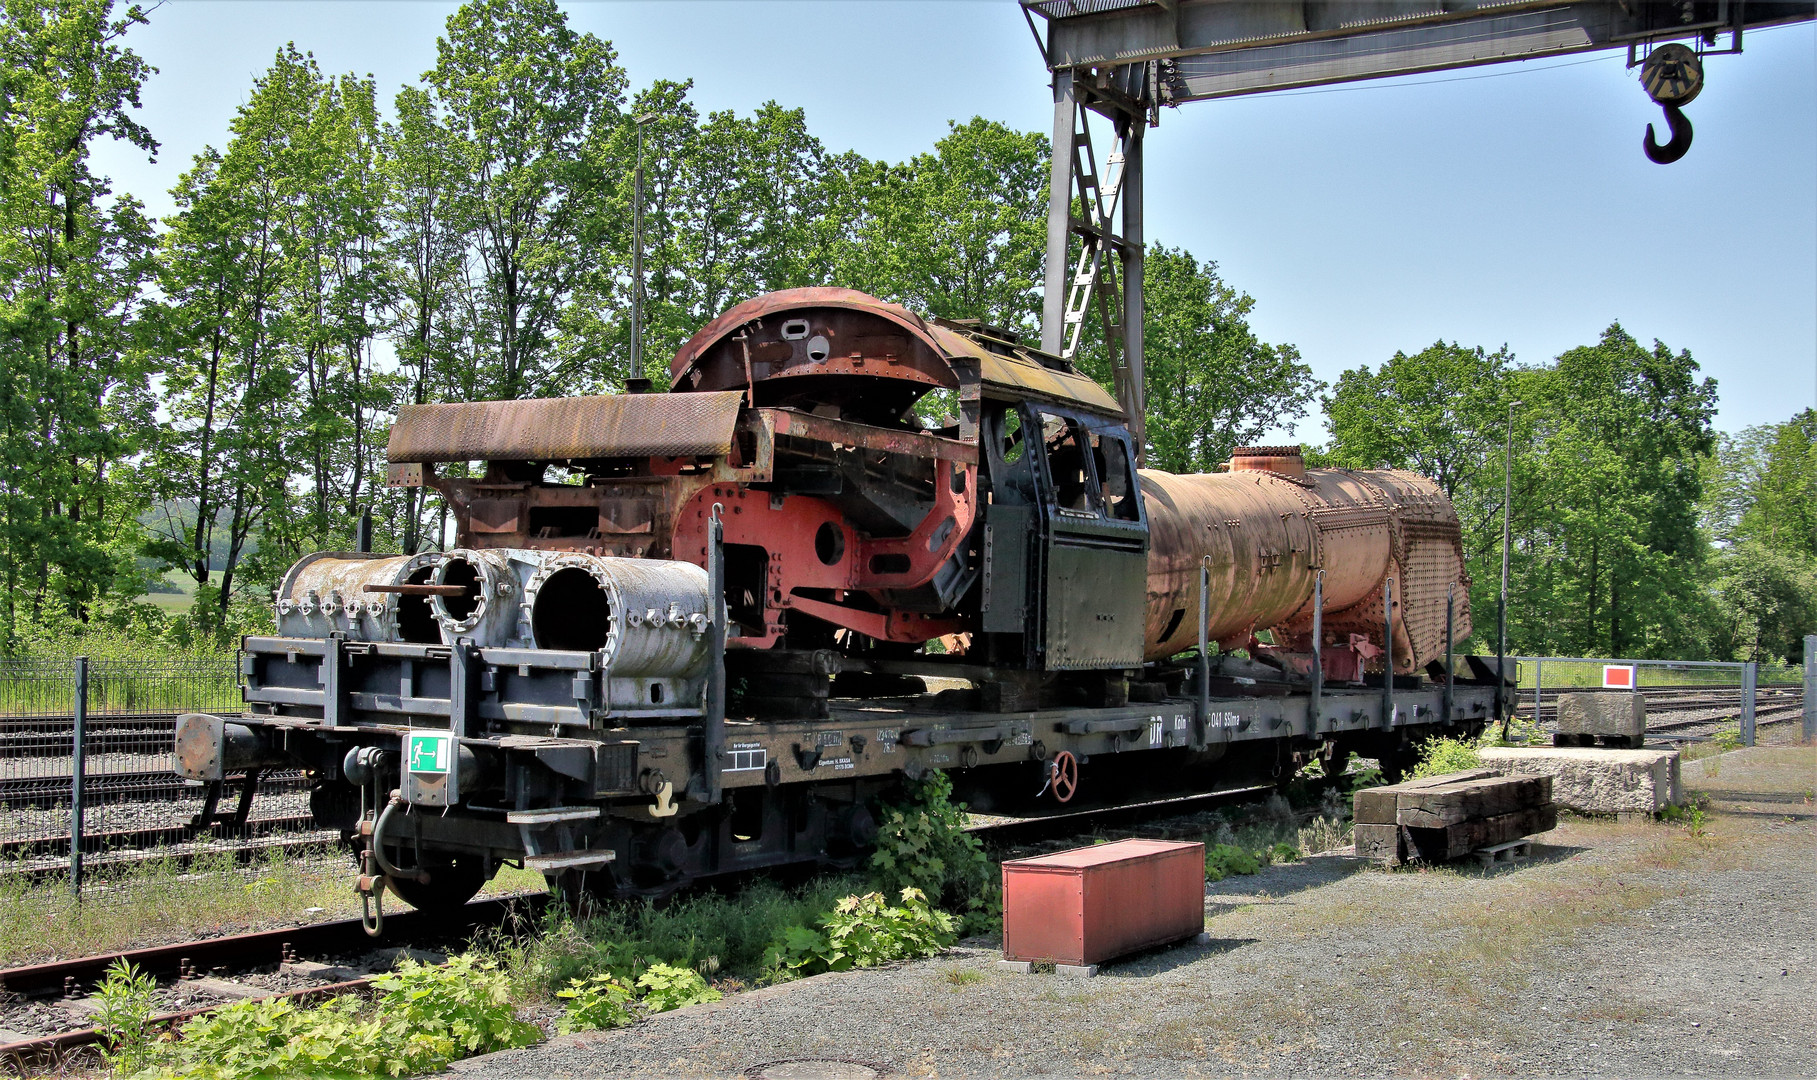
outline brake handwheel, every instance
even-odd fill
[[[1057,801],[1063,804],[1071,800],[1076,791],[1078,780],[1078,763],[1074,755],[1069,751],[1060,751],[1053,758],[1050,765],[1052,790]]]

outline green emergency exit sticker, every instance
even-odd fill
[[[409,771],[414,773],[445,774],[449,771],[452,743],[451,733],[443,732],[413,733],[408,737],[406,758]]]

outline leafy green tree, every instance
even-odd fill
[[[824,150],[807,130],[804,113],[767,103],[746,118],[727,110],[702,117],[687,96],[692,84],[659,81],[637,95],[630,114],[644,118],[645,371],[636,374],[664,381],[669,356],[702,325],[744,298],[779,289],[824,281],[826,258],[817,239],[827,215]],[[570,305],[563,324],[570,333],[628,345],[630,293],[628,226],[622,255],[602,263],[587,287],[585,300]],[[637,159],[637,128],[626,122],[613,136],[604,153],[629,165]],[[624,183],[610,212],[614,221],[631,222],[633,188]]]
[[[1753,426],[1733,435],[1719,435],[1717,451],[1704,470],[1703,527],[1717,546],[1712,559],[1712,648],[1715,655],[1762,661],[1781,659],[1793,664],[1802,658],[1802,637],[1817,628],[1817,449],[1817,411],[1807,409],[1782,424]]]
[[[1351,467],[1408,469],[1434,479],[1453,501],[1465,490],[1487,490],[1492,474],[1499,487],[1508,394],[1507,375],[1512,359],[1505,346],[1493,353],[1440,341],[1415,354],[1396,353],[1377,371],[1365,365],[1341,374],[1331,394],[1322,399],[1336,446],[1341,447],[1341,464]]]
[[[1715,629],[1712,642],[1714,655],[1761,662],[1779,661],[1790,664],[1802,663],[1803,637],[1817,629],[1817,561],[1790,550],[1751,537],[1720,553],[1714,560]]]
[[[1772,431],[1747,510],[1740,517],[1738,532],[1775,548],[1817,559],[1817,410],[1807,409]]]
[[[290,44],[278,53],[234,118],[226,151],[205,150],[174,192],[179,208],[165,237],[161,331],[169,422],[146,470],[161,509],[151,553],[195,575],[206,624],[223,626],[237,588],[262,586],[305,550],[341,545],[376,470],[375,430],[396,396],[392,374],[377,369],[370,352],[390,296],[381,217],[386,193],[373,86],[369,80],[324,77],[313,59]],[[218,585],[208,574],[218,564]]]
[[[1523,477],[1528,509],[1518,524],[1522,582],[1509,619],[1519,618],[1525,648],[1546,647],[1567,655],[1671,655],[1699,652],[1699,614],[1706,545],[1697,523],[1704,462],[1714,449],[1715,382],[1697,378],[1698,367],[1687,352],[1672,353],[1662,342],[1645,349],[1618,324],[1612,324],[1596,344],[1566,351],[1552,368],[1534,373],[1518,392],[1534,411],[1536,444]]]
[[[829,201],[847,217],[846,236],[837,241],[832,271],[835,282],[893,300],[917,312],[949,318],[973,318],[1031,336],[1039,326],[1050,147],[1044,135],[1019,132],[979,116],[964,124],[953,123],[933,151],[896,166],[849,156],[838,161],[845,175],[829,179]]]
[[[392,273],[390,336],[406,386],[402,398],[418,405],[429,402],[444,373],[457,362],[460,341],[454,330],[459,309],[459,285],[464,268],[462,235],[453,211],[461,165],[450,134],[440,122],[433,98],[421,88],[402,87],[394,100],[395,120],[385,128],[382,165],[387,177],[385,250]],[[412,554],[420,549],[428,532],[424,520],[429,510],[423,488],[408,488],[395,498],[396,531],[401,550]]]
[[[1228,459],[1234,446],[1250,444],[1275,427],[1291,430],[1321,387],[1293,345],[1262,343],[1247,322],[1255,301],[1220,279],[1215,261],[1198,261],[1190,252],[1156,244],[1145,255],[1144,355],[1148,411],[1149,466],[1171,472],[1206,472]]]
[[[620,125],[626,78],[609,43],[574,31],[552,0],[471,0],[451,16],[437,46],[437,64],[424,75],[459,167],[452,210],[465,241],[466,256],[455,318],[463,356],[444,372],[452,396],[470,400],[563,394],[601,357],[605,343],[583,339],[557,343],[562,312],[605,251],[622,249],[623,228],[604,211],[626,170],[600,151]]]
[[[137,508],[114,481],[152,417],[139,325],[152,245],[151,224],[135,199],[114,194],[107,178],[92,172],[89,153],[95,140],[110,137],[154,154],[158,144],[131,115],[150,66],[120,42],[145,17],[136,6],[117,18],[106,0],[6,0],[0,7],[0,447],[0,647],[17,642],[20,624],[45,617],[87,619],[95,604],[117,591],[131,597],[139,586],[132,560]]]

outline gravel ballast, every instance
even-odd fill
[[[1109,965],[1093,980],[998,972],[990,942],[917,963],[817,977],[655,1017],[629,1029],[554,1038],[540,1046],[463,1061],[450,1071],[478,1077],[753,1076],[765,1063],[807,1058],[859,1061],[904,1076],[1445,1075],[1782,1076],[1817,1074],[1808,1014],[1817,991],[1812,784],[1817,754],[1811,747],[1759,747],[1688,764],[1684,784],[1714,799],[1702,829],[1645,820],[1570,819],[1535,843],[1533,858],[1492,868],[1381,870],[1352,857],[1330,854],[1211,885],[1206,900],[1209,946],[1186,945]]]

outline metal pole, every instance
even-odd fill
[[[1395,579],[1391,577],[1384,582],[1384,602],[1385,634],[1383,710],[1384,728],[1391,731],[1394,725],[1394,699],[1393,694],[1394,656],[1392,635]]]
[[[1742,695],[1740,724],[1742,741],[1747,746],[1756,746],[1756,696],[1758,663],[1750,660],[1743,665]]]
[[[1144,121],[1138,116],[1129,118],[1124,150],[1125,159],[1120,181],[1122,211],[1124,290],[1123,343],[1129,401],[1125,403],[1130,428],[1135,438],[1138,467],[1146,465],[1144,341],[1144,232],[1143,167]]]
[[[1533,719],[1536,729],[1540,723],[1541,701],[1543,686],[1543,660],[1538,660],[1536,664],[1536,674],[1535,683]]]
[[[1454,693],[1454,649],[1455,583],[1448,585],[1446,629],[1445,664],[1445,683],[1442,701],[1442,722],[1448,726],[1452,721]]]
[[[356,551],[360,553],[370,553],[372,549],[372,533],[373,521],[370,507],[363,507],[359,516],[356,533]]]
[[[1808,635],[1804,638],[1803,695],[1803,737],[1806,742],[1817,741],[1817,635]]]
[[[1312,626],[1313,655],[1312,688],[1308,711],[1308,735],[1317,735],[1321,718],[1321,701],[1324,679],[1322,663],[1322,613],[1323,603],[1322,588],[1325,571],[1321,569],[1316,573],[1313,603]]]
[[[69,852],[70,881],[73,892],[80,899],[83,873],[82,856],[82,840],[84,833],[85,746],[88,687],[88,657],[77,656],[74,663],[72,777]]]
[[[642,260],[643,256],[642,224],[643,218],[643,175],[642,166],[645,116],[634,118],[637,136],[637,154],[634,172],[634,196],[633,219],[634,238],[629,377],[643,378],[641,341],[643,278]]]
[[[1209,681],[1210,674],[1208,633],[1209,625],[1209,576],[1208,556],[1201,559],[1198,634],[1199,658],[1199,689],[1198,698],[1200,749],[1209,739],[1209,726],[1210,704]]]
[[[1073,73],[1070,68],[1054,71],[1054,119],[1048,212],[1043,315],[1041,326],[1041,350],[1058,356],[1064,346],[1073,183],[1077,113]]]
[[[1500,724],[1502,741],[1506,743],[1510,716],[1503,699],[1507,680],[1505,673],[1507,649],[1507,617],[1509,582],[1509,555],[1511,528],[1512,417],[1514,409],[1523,403],[1518,400],[1509,402],[1505,446],[1504,501],[1504,513],[1501,558],[1500,595],[1498,607],[1498,648],[1496,673],[1498,682],[1495,706],[1496,717]]]

